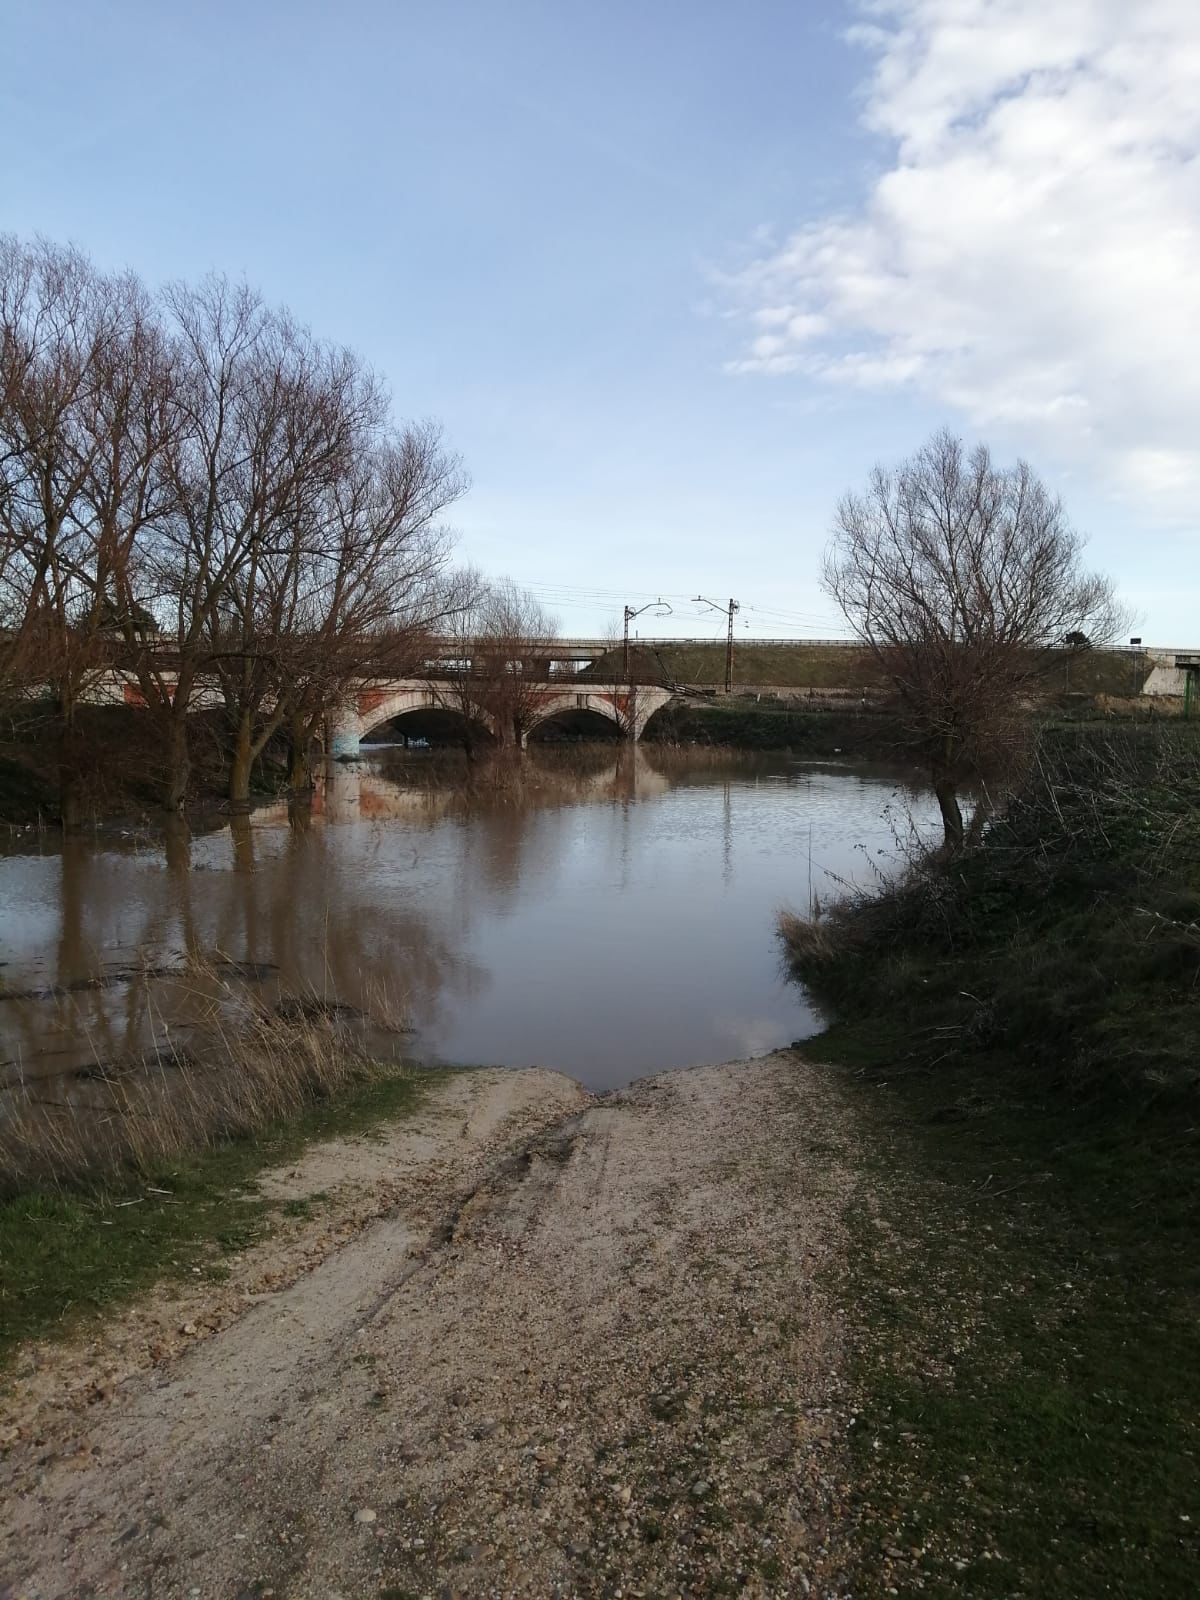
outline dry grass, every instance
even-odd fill
[[[788,911],[782,911],[778,918],[778,930],[791,960],[797,967],[831,961],[837,953],[837,943],[828,920],[821,917],[818,910],[810,919]]]
[[[708,770],[745,769],[747,762],[754,759],[754,753],[733,745],[689,743],[686,739],[666,737],[645,742],[642,747],[648,763],[664,775],[685,775],[700,769]]]
[[[49,1088],[44,1081],[26,1080],[8,1096],[0,1122],[0,1190],[9,1194],[32,1186],[111,1178],[124,1171],[152,1171],[171,1159],[294,1117],[306,1107],[382,1071],[360,1044],[362,1021],[403,1032],[403,1021],[393,1014],[367,1019],[315,996],[295,996],[274,1007],[217,964],[196,962],[191,971],[207,1012],[206,1045],[201,1055],[173,1046],[165,1029],[162,1043],[142,1058],[95,1066],[79,1086]]]

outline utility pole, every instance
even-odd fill
[[[644,612],[652,610],[658,615],[671,615],[672,607],[660,598],[639,608],[634,608],[627,604],[624,606],[623,645],[623,674],[627,696],[626,715],[629,737],[636,737],[636,716],[635,693],[632,681],[630,643],[630,622]]]
[[[728,601],[727,606],[723,606],[698,594],[693,602],[703,604],[728,615],[725,674],[725,693],[731,693],[733,685],[733,654],[734,618],[741,606],[731,597]]]
[[[645,611],[655,610],[657,615],[670,615],[673,608],[660,598],[639,608],[634,608],[626,604],[624,608],[623,652],[623,675],[627,688],[631,688],[630,622]]]

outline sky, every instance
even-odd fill
[[[1095,565],[1113,575],[1148,643],[1200,645],[1200,9],[1195,0],[613,0],[339,1],[5,0],[0,85],[0,229],[77,244],[104,267],[133,267],[152,285],[216,269],[247,280],[330,339],[353,346],[389,381],[398,417],[436,417],[473,480],[452,518],[462,559],[530,585],[571,635],[619,629],[623,607],[667,596],[672,615],[636,619],[642,634],[720,635],[725,619],[691,598],[738,599],[740,637],[834,637],[845,630],[818,577],[838,496],[946,424],[1006,462],[1024,456],[1062,496]]]

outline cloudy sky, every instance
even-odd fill
[[[0,227],[77,242],[105,265],[130,265],[154,282],[216,268],[246,277],[330,337],[355,345],[389,378],[400,414],[439,417],[475,483],[456,517],[464,557],[537,586],[571,633],[602,629],[630,602],[668,594],[676,610],[656,631],[719,632],[721,618],[688,604],[695,593],[740,599],[743,631],[776,637],[841,631],[815,576],[837,495],[947,422],[1006,458],[1024,454],[1061,492],[1096,564],[1116,575],[1148,641],[1200,645],[1200,14],[1195,0],[661,0],[343,0],[338,3],[10,0],[6,10]]]

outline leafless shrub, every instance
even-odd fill
[[[559,625],[534,596],[510,579],[487,579],[472,568],[458,573],[456,601],[446,608],[448,616],[444,648],[450,649],[450,662],[437,662],[438,672],[429,682],[441,705],[463,717],[465,744],[470,755],[479,748],[477,729],[486,729],[503,750],[520,750],[548,695],[557,691],[545,669]]]

